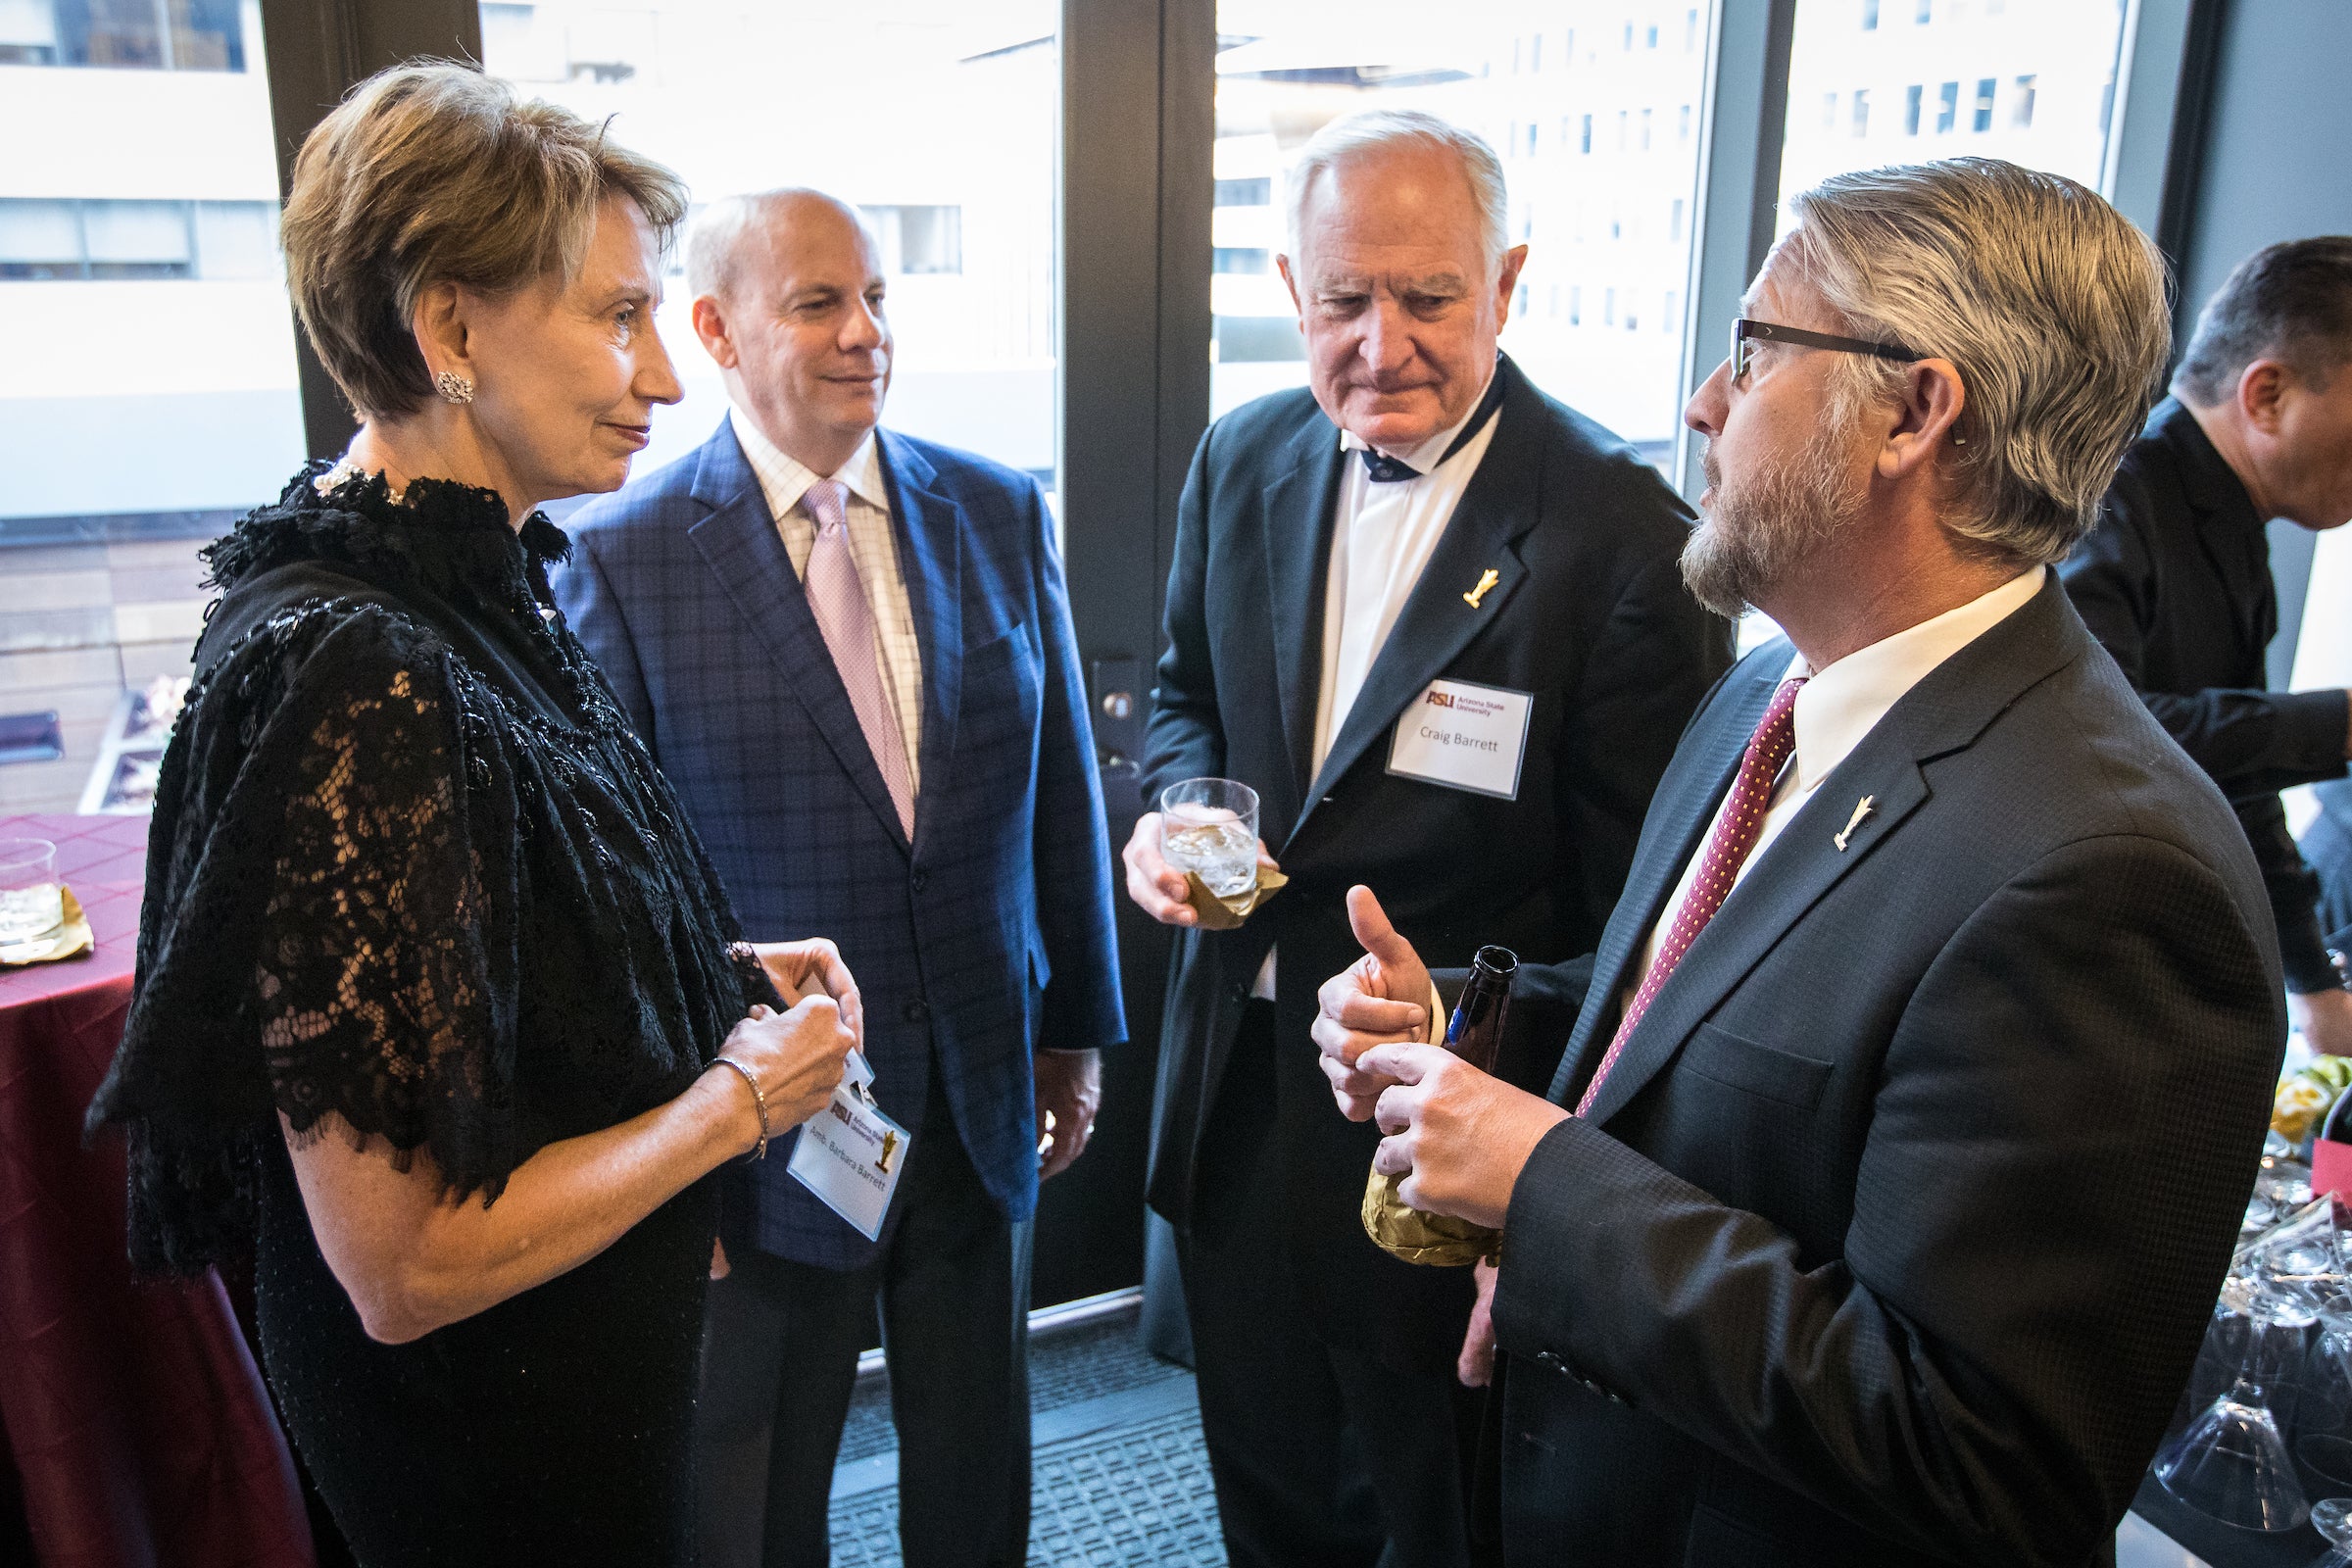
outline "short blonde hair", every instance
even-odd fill
[[[433,283],[452,282],[490,292],[509,292],[557,270],[568,279],[582,263],[602,201],[617,195],[633,202],[665,244],[686,212],[686,188],[668,169],[610,142],[603,128],[557,105],[519,99],[511,88],[471,68],[442,62],[411,62],[361,81],[307,137],[296,163],[281,229],[290,287],[300,321],[329,373],[362,416],[396,416],[414,412],[432,395],[431,381],[411,325],[417,299]]]
[[[1955,455],[1961,495],[1945,526],[1982,554],[2023,564],[2055,563],[2084,534],[2158,389],[2171,340],[2164,262],[2154,243],[2091,190],[2070,179],[1992,159],[1963,158],[1836,175],[1793,199],[1788,261],[1862,335],[1954,363],[1967,394]],[[1839,413],[1890,394],[1905,370],[1858,356],[1840,357]]]

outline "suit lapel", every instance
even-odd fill
[[[1295,799],[1303,799],[1311,767],[1313,735],[1322,672],[1322,635],[1329,558],[1343,463],[1337,428],[1317,410],[1290,448],[1295,466],[1264,490],[1261,506],[1278,695],[1286,750],[1292,763]]]
[[[1671,1058],[1690,1033],[1818,902],[1893,837],[1931,796],[1922,763],[1969,746],[2022,692],[2081,654],[2088,638],[2051,570],[2034,600],[1943,662],[1905,694],[1821,785],[1741,880],[1646,1009],[1589,1112],[1597,1125],[1624,1107]],[[1852,831],[1843,850],[1835,841],[1863,796],[1873,797],[1873,809]]]
[[[1498,429],[1375,660],[1320,769],[1316,771],[1288,843],[1294,845],[1325,793],[1387,732],[1409,703],[1451,662],[1482,627],[1502,613],[1529,573],[1514,545],[1541,516],[1541,496],[1525,477],[1541,470],[1545,425],[1538,394],[1505,358],[1495,374],[1507,377]],[[1497,578],[1474,608],[1465,597],[1489,568]],[[1311,750],[1311,695],[1308,729]]]
[[[1918,764],[1894,744],[1868,738],[1820,786],[1738,886],[1644,1012],[1589,1112],[1597,1125],[1627,1103],[1672,1056],[1687,1037],[1792,926],[1841,879],[1889,840],[1929,794]],[[1840,853],[1832,841],[1863,794],[1874,796],[1874,808]]]
[[[854,785],[902,846],[905,842],[896,809],[864,739],[860,725],[756,477],[729,425],[704,447],[694,494],[713,510],[686,531],[727,597],[778,670],[783,687],[798,702]]]
[[[1598,944],[1591,987],[1549,1092],[1552,1099],[1563,1102],[1584,1084],[1617,1026],[1619,999],[1667,900],[1702,840],[1788,662],[1788,645],[1779,641],[1755,655],[1730,681],[1712,710],[1680,747],[1647,816],[1629,878]]]
[[[931,465],[894,433],[879,432],[886,486],[890,495],[903,578],[908,590],[923,670],[920,775],[925,782],[915,805],[916,838],[919,843],[926,821],[923,803],[933,789],[944,787],[955,751],[959,713],[963,643],[961,624],[962,534],[954,503],[925,487],[936,477]]]

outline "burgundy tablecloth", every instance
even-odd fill
[[[45,838],[58,844],[60,872],[90,916],[97,952],[66,962],[0,971],[0,1415],[21,1480],[31,1536],[44,1568],[167,1564],[313,1567],[313,1544],[289,1454],[256,1366],[219,1280],[132,1283],[124,1250],[124,1169],[119,1135],[82,1148],[81,1116],[119,1043],[128,1003],[143,876],[145,818],[115,816],[0,816],[0,835]]]

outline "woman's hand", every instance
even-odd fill
[[[857,1038],[831,996],[808,996],[782,1014],[760,1004],[730,1034],[722,1051],[751,1070],[766,1102],[769,1134],[774,1137],[823,1111],[843,1078],[845,1054],[857,1045]],[[737,1096],[743,1150],[756,1148],[760,1130],[758,1108],[749,1093],[739,1089]],[[733,1077],[731,1069],[712,1068]]]
[[[862,1043],[862,1009],[860,993],[836,945],[829,939],[818,938],[793,942],[742,944],[757,956],[789,1006],[798,1004],[811,996],[822,995],[834,1000],[858,1045]]]

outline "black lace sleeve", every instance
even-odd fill
[[[160,781],[137,986],[122,1047],[91,1116],[127,1124],[132,1161],[132,1252],[146,1266],[191,1267],[220,1254],[224,1234],[244,1228],[253,1137],[276,1136],[280,1111],[299,1142],[332,1134],[383,1151],[405,1170],[424,1149],[450,1193],[493,1196],[536,1141],[518,1118],[512,1092],[516,985],[511,889],[517,833],[507,767],[490,733],[468,735],[462,687],[470,677],[437,638],[382,606],[336,604],[280,612],[214,662],[184,714]]]

